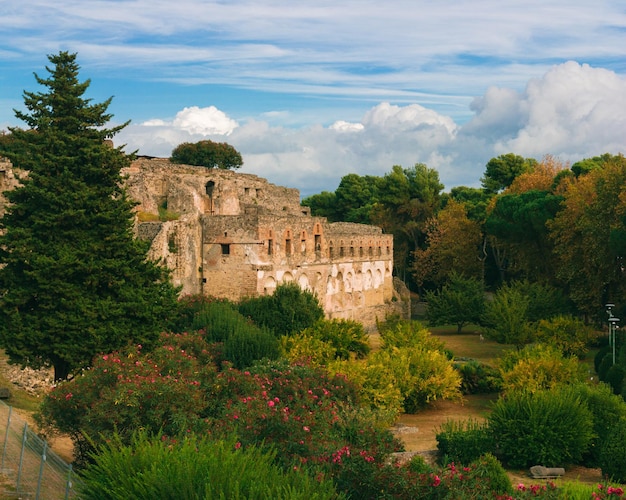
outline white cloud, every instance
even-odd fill
[[[360,131],[364,129],[364,125],[361,123],[351,123],[343,120],[339,120],[332,124],[329,128],[336,131],[343,132],[356,132]]]
[[[394,164],[409,167],[420,161],[437,170],[446,188],[463,185],[477,187],[489,158],[510,152],[539,159],[548,153],[572,161],[608,152],[615,154],[625,151],[626,113],[626,80],[609,71],[570,62],[552,67],[542,78],[530,80],[522,92],[507,88],[491,87],[472,103],[473,119],[460,126],[449,117],[415,104],[403,106],[380,103],[366,112],[360,122],[339,120],[327,127],[316,125],[299,128],[272,126],[267,121],[250,119],[234,128],[234,120],[215,108],[184,108],[173,122],[153,120],[140,126],[132,125],[121,134],[121,139],[144,154],[168,156],[173,148],[181,142],[199,140],[206,137],[224,141],[224,133],[230,133],[227,140],[242,153],[244,164],[242,171],[260,175],[277,184],[300,189],[305,196],[326,190],[334,191],[345,174],[352,173],[383,176]]]
[[[200,108],[196,106],[188,107],[178,112],[173,122],[173,127],[189,132],[190,134],[211,135],[230,135],[239,125],[236,121],[228,117],[224,112],[219,110],[214,106]]]

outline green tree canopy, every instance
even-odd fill
[[[208,140],[203,140],[196,143],[182,143],[173,150],[169,161],[173,163],[202,166],[209,168],[230,169],[238,169],[244,164],[240,153],[232,146],[226,143],[219,143]]]
[[[523,173],[530,171],[537,165],[537,161],[533,159],[526,159],[518,155],[512,153],[508,153],[491,159],[487,164],[485,173],[481,180],[483,188],[491,193],[496,193],[511,185],[514,179]]]
[[[485,230],[488,235],[494,237],[501,243],[505,244],[508,251],[511,270],[519,272],[525,277],[536,279],[552,280],[554,272],[553,247],[549,234],[547,223],[554,218],[560,209],[563,197],[546,191],[533,190],[517,194],[502,194],[497,196],[496,202],[485,223]]]
[[[484,287],[481,280],[473,278],[467,278],[458,273],[454,272],[449,276],[449,281],[439,291],[426,293],[426,300],[428,304],[427,317],[429,324],[433,326],[452,324],[457,325],[457,332],[461,333],[463,326],[472,323],[479,324],[485,306]]]
[[[54,366],[55,379],[62,379],[91,363],[93,356],[100,352],[113,350],[132,342],[148,345],[156,339],[168,318],[176,308],[177,292],[169,283],[167,270],[146,259],[146,245],[133,238],[133,205],[122,186],[121,168],[129,165],[131,157],[105,143],[127,124],[105,128],[112,115],[106,113],[111,99],[95,105],[83,96],[91,81],[79,82],[76,54],[63,52],[47,57],[54,66],[45,68],[50,74],[48,80],[35,75],[37,83],[47,88],[47,92],[24,92],[25,112],[16,111],[16,116],[27,124],[28,129],[11,128],[12,140],[1,147],[0,154],[9,157],[15,167],[28,171],[28,176],[17,189],[5,193],[10,203],[0,223],[0,342],[13,362],[32,367]]]

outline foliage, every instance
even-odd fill
[[[426,293],[426,300],[428,304],[427,317],[429,324],[435,326],[440,325],[453,324],[457,325],[457,333],[461,333],[463,327],[468,324],[480,322],[485,307],[484,288],[481,280],[468,278],[453,271],[449,277],[449,281],[438,291]]]
[[[493,299],[485,303],[485,309],[481,321],[485,328],[485,336],[499,343],[522,346],[532,341],[532,331],[527,321],[527,314],[530,301],[520,290],[514,287],[502,286],[494,295]]]
[[[238,306],[240,313],[251,320],[259,326],[268,328],[278,336],[299,332],[311,326],[324,317],[324,311],[317,297],[310,291],[301,289],[297,283],[289,282],[278,285],[273,295],[247,298],[242,300]]]
[[[111,500],[142,499],[218,498],[275,499],[332,499],[343,498],[336,492],[333,482],[329,480],[315,480],[302,471],[292,470],[285,472],[275,465],[276,452],[253,446],[244,447],[234,438],[219,440],[191,435],[178,440],[173,440],[162,434],[151,437],[145,432],[134,434],[129,444],[117,437],[105,445],[101,445],[93,457],[94,462],[82,472],[80,494],[86,498]]]
[[[506,397],[501,397],[494,405],[488,419],[489,428],[497,448],[497,452],[508,466],[515,468],[525,468],[539,463],[549,467],[560,466],[580,462],[592,443],[593,437],[593,415],[586,405],[570,390],[557,387],[551,390],[543,390],[532,393],[527,391],[516,391],[507,393]]]
[[[326,217],[329,222],[336,222],[341,220],[341,214],[338,213],[336,207],[337,204],[336,199],[336,194],[333,192],[324,191],[307,197],[302,200],[302,205],[310,207],[311,215],[315,217]]]
[[[336,348],[329,342],[302,332],[293,334],[289,336],[282,336],[280,339],[280,348],[281,356],[293,363],[307,363],[312,366],[319,367],[328,365],[332,360],[336,359]]]
[[[528,322],[536,322],[543,319],[549,319],[558,316],[569,314],[572,310],[572,304],[560,289],[545,283],[539,282],[531,282],[527,280],[517,280],[501,287],[502,289],[513,288],[520,291],[524,296],[528,298],[528,308],[526,314]]]
[[[427,281],[436,285],[440,286],[449,280],[449,274],[459,274],[481,280],[483,276],[483,258],[481,246],[483,240],[479,223],[468,218],[466,208],[463,204],[450,199],[444,208],[438,212],[436,216],[429,221],[426,227],[426,247],[417,249],[413,254],[412,272],[417,284],[421,287]]]
[[[511,271],[515,271],[533,280],[544,279],[553,279],[553,260],[552,243],[546,223],[553,219],[560,208],[563,197],[547,191],[533,190],[516,194],[507,192],[497,196],[485,223],[485,232],[505,245],[509,252],[508,263]]]
[[[344,375],[358,388],[361,404],[366,407],[388,412],[395,417],[403,411],[404,395],[396,384],[395,374],[387,364],[388,357],[374,353],[364,360],[354,361],[341,360],[328,362],[328,369],[331,373]]]
[[[622,365],[615,364],[609,368],[604,379],[602,380],[610,385],[616,395],[622,394],[623,389],[624,385],[624,379],[626,371]]]
[[[498,369],[487,364],[478,362],[474,360],[470,360],[465,362],[455,362],[455,367],[462,377],[461,387],[461,391],[463,395],[476,394],[496,393],[502,390],[502,378]]]
[[[377,323],[381,338],[381,349],[406,348],[416,347],[429,350],[436,350],[442,352],[446,352],[445,343],[436,337],[418,321],[409,321],[405,320],[398,321],[392,320]]]
[[[219,143],[208,140],[203,140],[196,143],[183,143],[177,146],[172,152],[170,159],[172,163],[184,164],[198,166],[203,166],[211,169],[215,168],[222,169],[238,169],[244,164],[240,153],[232,146],[226,143]]]
[[[586,370],[575,357],[565,357],[560,350],[545,344],[535,344],[516,351],[511,350],[504,353],[500,361],[500,367],[502,382],[502,390],[506,393],[513,391],[522,390],[533,393],[565,384],[572,384],[585,381],[587,377]]]
[[[621,483],[626,483],[626,448],[624,444],[626,441],[626,419],[622,417],[613,427],[609,436],[602,442],[599,457],[599,463],[603,475]]]
[[[260,328],[240,314],[236,305],[221,299],[200,299],[192,305],[186,306],[192,308],[193,312],[184,312],[187,316],[186,322],[180,321],[178,327],[184,326],[192,331],[203,331],[208,341],[223,343],[222,359],[231,362],[234,367],[241,369],[248,367],[255,361],[263,358],[276,359],[279,355],[279,341],[268,329]],[[189,314],[194,314],[190,319]]]
[[[424,246],[427,221],[431,219],[439,208],[441,203],[441,192],[444,186],[440,183],[438,171],[429,168],[424,164],[418,163],[414,167],[405,169],[400,166],[394,166],[391,171],[385,175],[378,185],[379,195],[378,203],[373,206],[370,215],[371,223],[380,226],[386,232],[394,235],[394,268],[398,275],[405,275],[409,269],[410,257],[413,251]]]
[[[610,243],[617,240],[626,230],[624,215],[626,211],[626,196],[624,196],[624,186],[626,182],[626,159],[622,155],[603,158],[601,168],[594,168],[585,175],[580,175],[573,182],[569,183],[564,195],[563,207],[549,224],[550,234],[557,259],[557,276],[567,287],[571,298],[581,312],[597,317],[604,312],[603,304],[624,296],[625,286],[621,263],[624,256],[624,247]]]
[[[370,349],[368,336],[365,332],[362,324],[351,320],[335,319],[329,320],[323,319],[298,334],[282,337],[281,342],[282,348],[287,358],[293,361],[310,359],[317,364],[325,364],[332,359],[338,359],[363,358],[369,353]]]
[[[485,173],[481,179],[482,186],[487,192],[496,193],[506,188],[520,175],[533,169],[537,164],[536,160],[530,158],[526,159],[512,153],[508,153],[492,159],[487,163]]]
[[[252,366],[255,361],[263,359],[268,359],[273,360],[279,358],[279,343],[277,338],[267,330],[252,326],[238,331],[232,334],[224,341],[223,352],[224,359],[231,362],[236,369],[243,369]]]
[[[128,440],[133,431],[143,429],[151,433],[162,432],[169,435],[177,435],[197,426],[209,405],[210,388],[216,383],[217,372],[210,347],[199,334],[162,335],[162,344],[151,352],[145,353],[140,344],[122,352],[115,352],[97,357],[92,367],[70,381],[58,385],[46,395],[37,418],[44,428],[55,429],[70,436],[75,444],[76,461],[80,464],[86,460],[92,450],[92,441],[96,445],[119,431],[121,439]]]
[[[584,458],[585,465],[592,467],[598,467],[600,453],[604,442],[613,439],[613,431],[621,420],[626,419],[626,404],[621,396],[615,395],[609,386],[603,383],[592,385],[580,383],[572,385],[570,389],[589,409],[593,416],[593,425],[594,437],[588,453]]]
[[[46,68],[51,76],[47,79],[36,76],[37,83],[47,88],[47,92],[24,92],[25,112],[16,111],[16,117],[26,123],[27,129],[11,128],[11,141],[1,146],[0,154],[9,157],[15,167],[28,172],[28,177],[15,189],[6,193],[9,204],[0,224],[0,342],[13,362],[32,367],[54,366],[56,380],[63,379],[89,365],[98,352],[118,349],[130,342],[152,345],[176,308],[177,292],[169,283],[167,270],[146,258],[147,245],[133,237],[133,205],[122,186],[121,169],[129,165],[131,158],[105,142],[127,125],[105,128],[112,116],[106,112],[111,99],[95,105],[84,95],[91,82],[79,82],[76,54],[61,53],[47,57],[54,66]]]
[[[493,441],[486,423],[470,419],[463,421],[448,420],[440,426],[436,435],[437,442],[437,446],[440,456],[443,457],[444,463],[469,464],[488,452],[493,452]]]
[[[439,399],[452,399],[460,397],[461,378],[446,355],[436,350],[432,350],[416,347],[410,348],[400,348],[386,349],[376,352],[371,356],[374,362],[382,362],[388,366],[394,376],[394,385],[398,387],[404,399],[403,404],[404,410],[408,413],[414,413],[429,403]]]
[[[356,356],[356,358],[363,358],[370,352],[369,339],[367,334],[364,330],[363,325],[357,321],[341,319],[335,319],[327,320],[323,319],[303,331],[304,335],[309,335],[330,343],[335,350],[335,357],[341,359],[348,359],[352,356]]]

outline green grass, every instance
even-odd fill
[[[472,359],[484,363],[493,365],[505,350],[513,349],[514,347],[510,345],[502,344],[489,340],[485,338],[481,340],[479,327],[470,326],[460,333],[456,333],[456,326],[428,327],[432,334],[442,340],[456,358]]]

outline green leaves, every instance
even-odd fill
[[[210,140],[205,140],[195,143],[182,143],[173,150],[170,160],[173,163],[201,166],[209,168],[230,169],[236,169],[241,167],[243,163],[241,155],[234,147],[226,143],[217,143]]]
[[[76,55],[62,52],[50,57],[49,79],[35,78],[48,91],[23,94],[27,111],[15,114],[29,125],[27,130],[11,128],[11,141],[1,141],[0,153],[12,159],[14,168],[26,171],[28,176],[20,186],[6,195],[10,203],[0,223],[5,232],[0,238],[0,343],[14,362],[35,367],[54,366],[56,379],[65,378],[74,371],[89,366],[95,353],[117,349],[134,340],[147,345],[153,342],[176,306],[177,292],[168,282],[168,272],[146,258],[146,246],[133,239],[133,205],[122,188],[121,168],[130,164],[130,157],[105,143],[103,139],[113,137],[124,125],[108,129],[104,126],[112,116],[106,113],[111,99],[96,105],[84,96],[90,82],[79,82]]]

